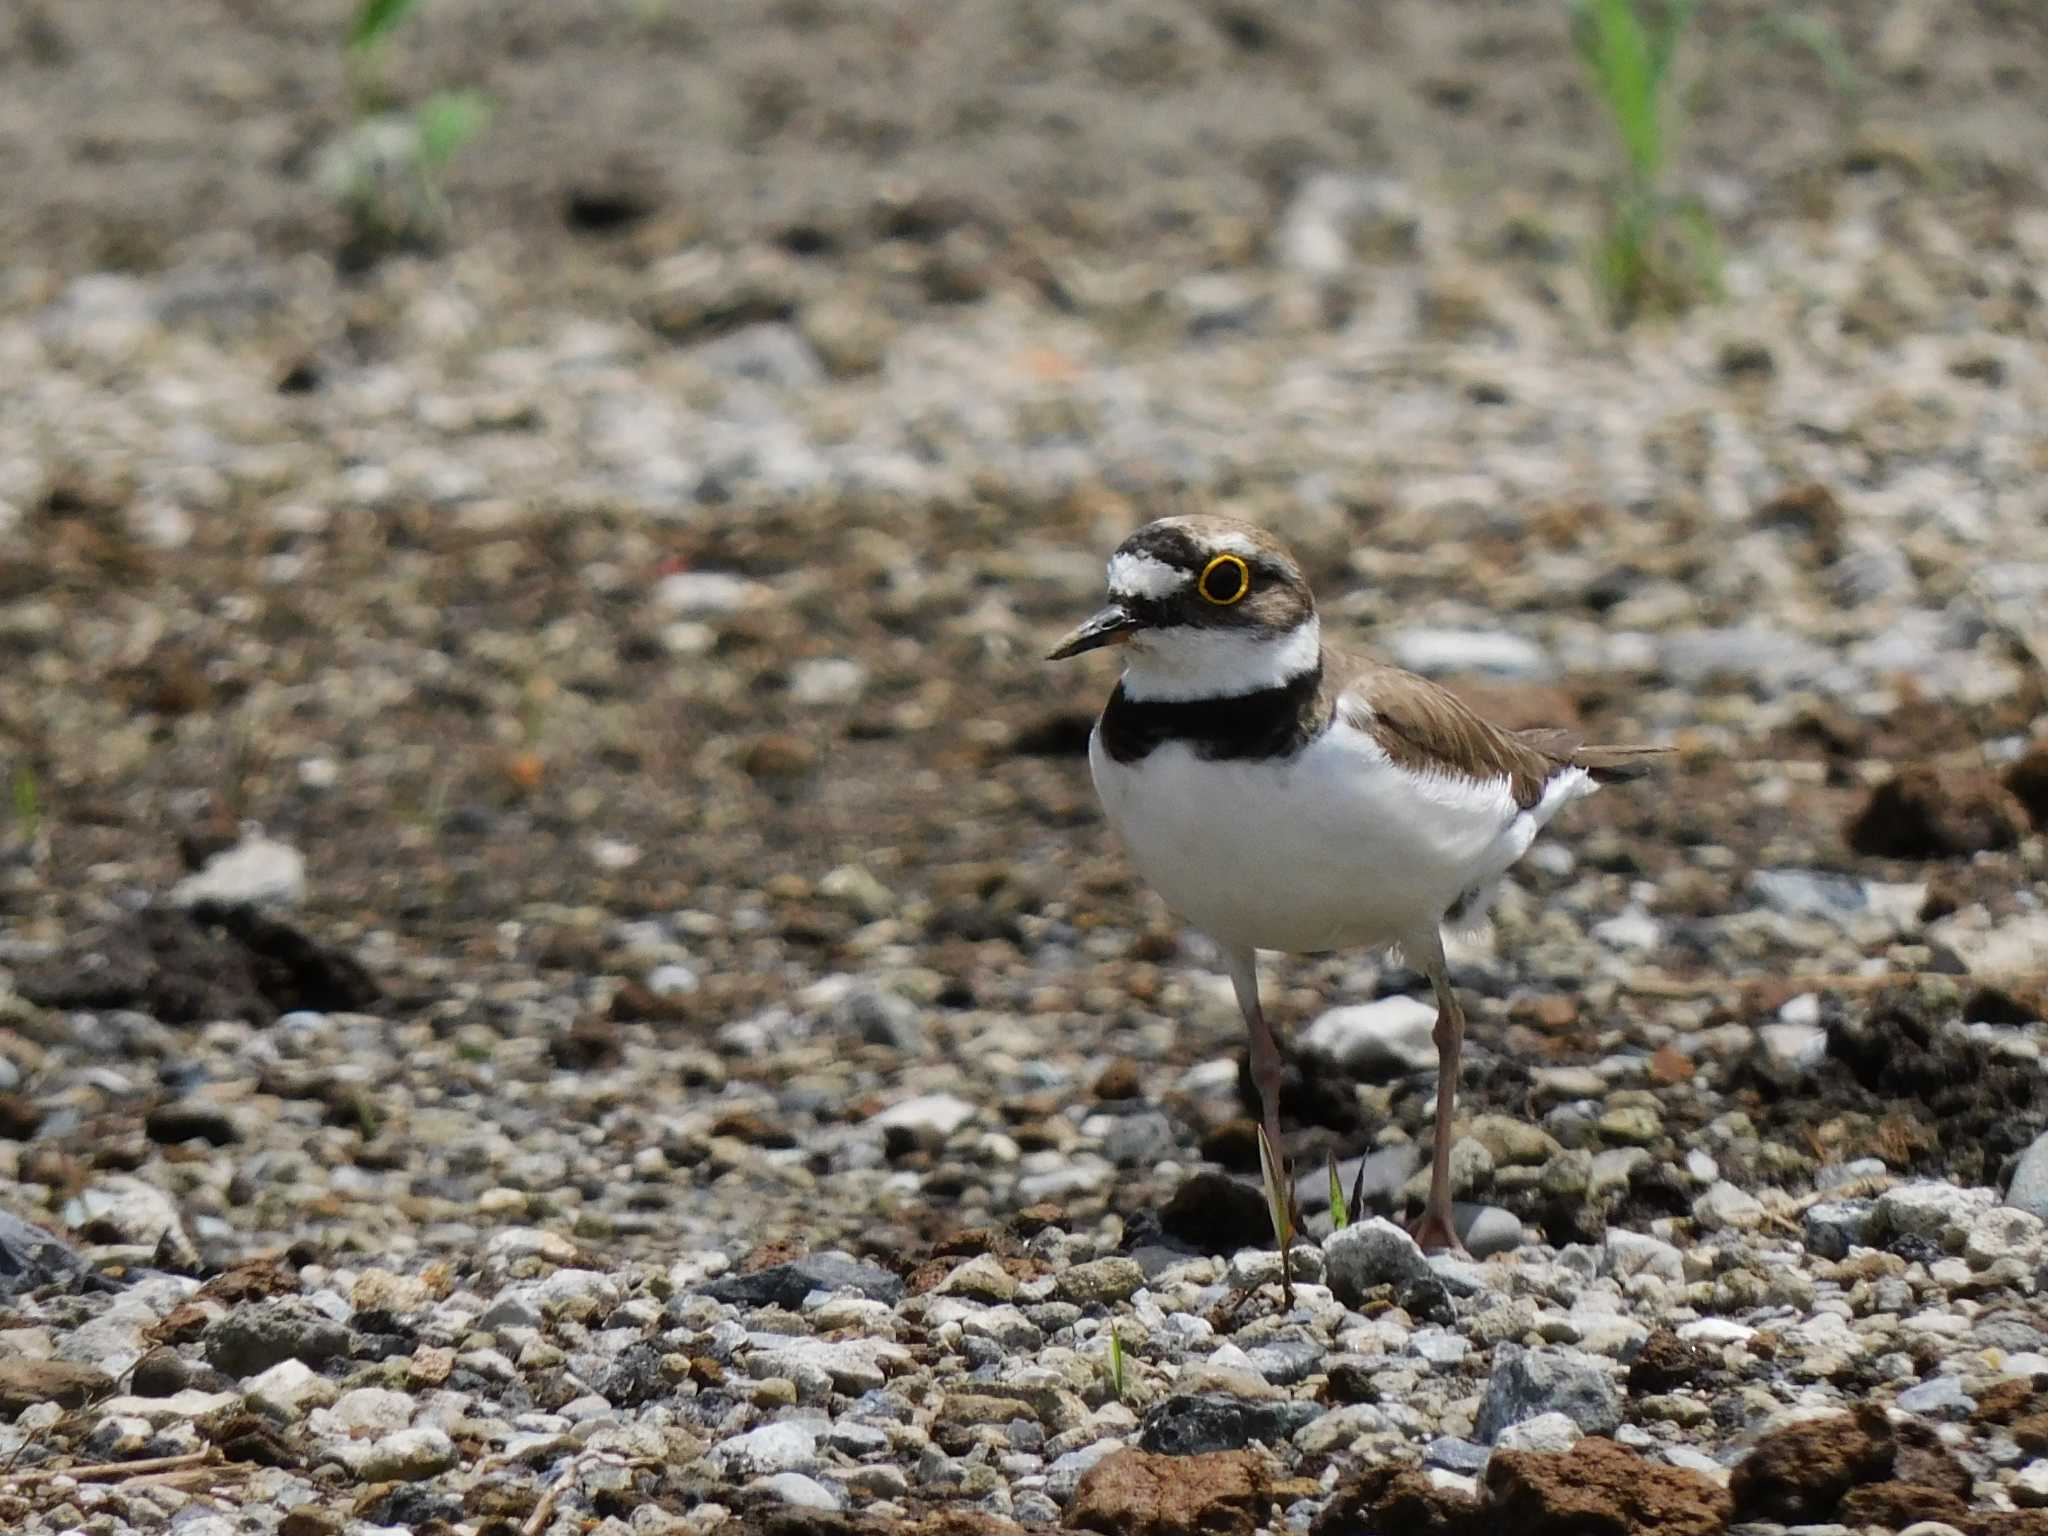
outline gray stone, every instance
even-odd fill
[[[815,1465],[817,1457],[816,1437],[811,1427],[799,1422],[784,1420],[771,1423],[721,1442],[709,1454],[729,1478],[742,1480],[799,1470]]]
[[[1387,1219],[1376,1217],[1350,1225],[1324,1239],[1323,1248],[1328,1282],[1339,1299],[1349,1305],[1359,1304],[1375,1287],[1406,1284],[1429,1276],[1428,1263],[1412,1236]]]
[[[1124,1446],[1116,1438],[1105,1438],[1060,1455],[1046,1470],[1046,1491],[1051,1498],[1062,1505],[1070,1500],[1079,1481],[1096,1463]]]
[[[1435,1466],[1466,1476],[1476,1476],[1483,1471],[1491,1453],[1489,1447],[1472,1441],[1450,1436],[1438,1436],[1425,1446],[1422,1456],[1426,1465]]]
[[[2048,1222],[2048,1132],[2044,1132],[2033,1141],[2018,1161],[2005,1196],[2005,1203]]]
[[[447,1432],[435,1425],[420,1425],[391,1433],[368,1443],[353,1442],[340,1447],[338,1458],[365,1481],[414,1481],[429,1478],[454,1466],[457,1460],[457,1450]]]
[[[274,1297],[242,1304],[207,1327],[201,1339],[206,1358],[214,1367],[237,1379],[258,1375],[283,1361],[295,1359],[316,1366],[348,1352],[351,1332],[298,1297]]]
[[[1453,1204],[1453,1227],[1472,1258],[1482,1259],[1492,1254],[1513,1251],[1523,1243],[1523,1223],[1512,1212],[1497,1206],[1460,1201]]]
[[[1753,872],[1749,880],[1750,891],[1768,908],[1786,916],[1838,919],[1865,910],[1870,900],[1862,882],[1853,877],[1801,869],[1767,869]]]
[[[704,1293],[717,1301],[746,1306],[778,1306],[795,1311],[812,1291],[852,1294],[893,1304],[903,1296],[903,1280],[890,1271],[833,1251],[809,1256],[742,1275],[726,1275],[704,1286]]]
[[[1549,1413],[1562,1413],[1586,1434],[1610,1434],[1621,1423],[1621,1404],[1606,1361],[1570,1350],[1531,1350],[1505,1343],[1497,1349],[1495,1366],[1482,1397],[1474,1434],[1482,1441],[1492,1444],[1504,1428]]]
[[[0,1210],[0,1297],[11,1297],[47,1284],[75,1278],[88,1268],[85,1259],[55,1234]]]
[[[1964,1392],[1959,1377],[1937,1376],[1901,1392],[1895,1400],[1897,1408],[1924,1417],[1948,1420],[1962,1420],[1968,1418],[1977,1408],[1976,1400]]]
[[[1805,1245],[1810,1253],[1823,1259],[1838,1260],[1844,1257],[1852,1246],[1869,1246],[1868,1238],[1875,1202],[1867,1198],[1820,1202],[1808,1208],[1803,1219]]]
[[[858,985],[848,992],[834,1011],[833,1021],[839,1029],[868,1043],[886,1045],[902,1051],[912,1051],[922,1048],[925,1038],[917,1006],[902,995],[871,985]]]
[[[1616,1228],[1606,1234],[1603,1247],[1603,1267],[1608,1274],[1623,1280],[1640,1273],[1675,1282],[1683,1281],[1682,1256],[1674,1246],[1649,1235]]]
[[[1883,1237],[1921,1237],[1952,1252],[1961,1250],[1977,1217],[1995,1204],[1996,1196],[1989,1190],[1963,1187],[1930,1179],[1893,1186],[1878,1196],[1873,1214],[1873,1230]]]
[[[135,1245],[165,1251],[172,1262],[182,1267],[196,1266],[199,1256],[184,1228],[176,1203],[167,1193],[149,1181],[133,1175],[111,1174],[102,1176],[65,1204],[62,1217],[73,1232],[90,1242]]]
[[[1060,1297],[1079,1305],[1110,1304],[1126,1299],[1145,1284],[1144,1270],[1133,1260],[1119,1255],[1072,1266],[1057,1278],[1057,1286]]]
[[[751,1490],[782,1505],[824,1511],[836,1511],[843,1507],[843,1501],[833,1490],[812,1478],[797,1472],[782,1472],[759,1479],[750,1485]]]
[[[1139,1448],[1155,1454],[1190,1455],[1241,1448],[1252,1443],[1276,1444],[1287,1439],[1324,1414],[1324,1406],[1310,1401],[1253,1399],[1213,1394],[1183,1394],[1170,1397],[1147,1411],[1140,1425]]]
[[[1367,1212],[1392,1210],[1397,1204],[1404,1186],[1423,1152],[1411,1144],[1395,1144],[1337,1164],[1337,1172],[1349,1216],[1355,1220],[1362,1219]],[[1330,1210],[1328,1165],[1302,1171],[1295,1180],[1296,1197],[1305,1215]]]
[[[1178,1139],[1172,1120],[1160,1111],[1142,1110],[1117,1116],[1104,1139],[1103,1150],[1110,1162],[1121,1168],[1146,1167],[1154,1165],[1170,1156]]]

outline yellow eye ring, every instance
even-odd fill
[[[1251,575],[1246,561],[1237,555],[1225,553],[1215,556],[1205,565],[1197,584],[1198,590],[1207,602],[1220,606],[1228,606],[1239,601],[1248,593],[1251,583]],[[1233,567],[1237,578],[1236,586],[1226,596],[1211,588],[1211,579],[1220,567]]]

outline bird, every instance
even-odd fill
[[[1435,681],[1325,644],[1311,586],[1286,546],[1259,526],[1216,515],[1179,515],[1145,523],[1118,546],[1107,563],[1108,603],[1062,638],[1046,658],[1057,662],[1111,645],[1121,649],[1125,668],[1089,736],[1089,768],[1106,818],[1140,874],[1175,913],[1220,948],[1249,1036],[1249,1064],[1270,1157],[1285,1168],[1279,1119],[1282,1054],[1260,1002],[1256,952],[1317,953],[1356,948],[1395,950],[1428,979],[1434,998],[1438,1075],[1428,1197],[1410,1231],[1424,1251],[1464,1252],[1453,1222],[1448,1161],[1465,1018],[1448,971],[1442,935],[1481,918],[1504,876],[1561,809],[1605,784],[1642,776],[1670,749],[1651,745],[1583,745],[1566,729],[1510,730],[1489,722]],[[1288,1234],[1275,1210],[1284,1261]]]

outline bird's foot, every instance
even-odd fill
[[[1447,1212],[1426,1211],[1422,1216],[1408,1224],[1408,1230],[1424,1253],[1445,1252],[1459,1258],[1471,1257],[1458,1237]]]

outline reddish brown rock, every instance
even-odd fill
[[[1627,1390],[1634,1395],[1667,1393],[1691,1383],[1714,1363],[1702,1346],[1681,1339],[1670,1328],[1658,1328],[1650,1333],[1628,1371]]]
[[[1260,1454],[1245,1450],[1183,1456],[1157,1455],[1125,1448],[1106,1457],[1083,1475],[1062,1521],[1068,1529],[1095,1531],[1108,1536],[1249,1536],[1268,1527],[1283,1491],[1291,1495],[1313,1490],[1314,1484],[1281,1486]]]
[[[1400,1532],[1404,1536],[1485,1536],[1486,1519],[1476,1498],[1438,1487],[1420,1467],[1402,1463],[1381,1463],[1367,1468],[1340,1486],[1313,1524],[1310,1536],[1355,1536],[1364,1531]]]
[[[1924,765],[1913,765],[1876,787],[1844,828],[1850,848],[1867,856],[1917,860],[1942,859],[2016,846],[2025,829],[2019,805],[2006,788],[1988,774],[1941,772]]]
[[[1854,1488],[1841,1500],[1835,1518],[1849,1527],[1878,1526],[1898,1531],[1919,1521],[1934,1520],[1960,1526],[1968,1516],[1966,1500],[1947,1490],[1895,1480],[1888,1480]]]
[[[1488,1464],[1483,1482],[1488,1496],[1487,1529],[1522,1536],[1716,1536],[1728,1526],[1734,1509],[1730,1493],[1696,1471],[1649,1461],[1606,1438],[1588,1437],[1564,1453],[1497,1451]]]
[[[2035,743],[2008,771],[2005,778],[2006,787],[2022,806],[2037,830],[2048,830],[2048,739]]]
[[[1730,1488],[1738,1514],[1794,1524],[1829,1519],[1847,1491],[1860,1484],[1883,1480],[1891,1475],[1895,1446],[1883,1409],[1867,1404],[1854,1412],[1800,1422],[1764,1435],[1750,1455],[1733,1469]]]
[[[2036,1456],[2048,1454],[2048,1413],[2036,1413],[2018,1419],[2011,1425],[2013,1438],[2024,1451]]]

